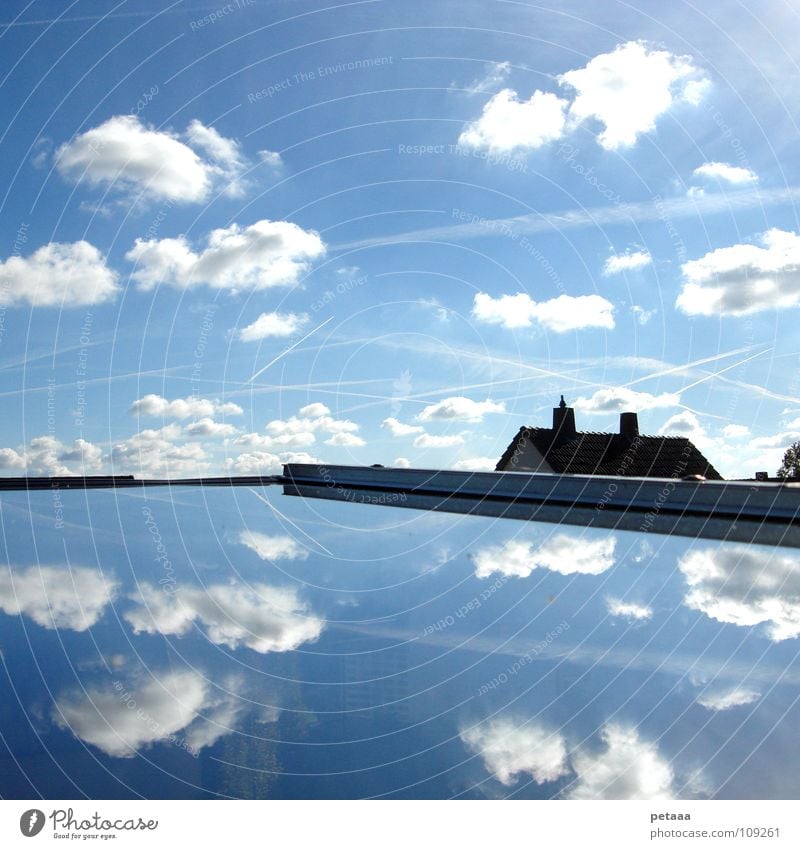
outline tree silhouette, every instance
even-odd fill
[[[794,443],[785,451],[781,466],[777,472],[777,476],[782,479],[793,478],[800,478],[800,441]]]

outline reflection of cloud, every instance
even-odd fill
[[[239,535],[239,542],[252,550],[263,560],[296,559],[305,559],[308,555],[308,551],[290,537],[281,535],[271,536],[259,532],[245,531]]]
[[[573,799],[668,799],[674,796],[672,788],[673,772],[670,764],[660,756],[655,744],[641,741],[635,729],[613,724],[604,727],[602,737],[606,744],[606,750],[600,753],[578,752],[572,757],[572,766],[578,778],[568,795]]]
[[[123,615],[137,633],[141,632],[180,636],[187,633],[195,622],[204,626],[208,638],[212,643],[234,649],[242,645],[261,653],[292,651],[304,643],[316,640],[323,630],[324,621],[313,615],[294,589],[257,584],[250,587],[235,584],[209,586],[202,589],[191,587],[181,588],[174,594],[168,594],[150,584],[141,583],[140,594],[131,597],[139,605]]]
[[[485,578],[496,572],[510,576],[527,577],[537,567],[557,572],[564,575],[577,573],[598,575],[609,569],[614,563],[616,540],[614,535],[594,540],[562,534],[556,534],[537,547],[532,543],[515,539],[497,547],[490,547],[476,551],[473,557],[476,568],[476,577]]]
[[[500,718],[460,731],[460,737],[467,747],[481,756],[487,769],[503,784],[508,786],[514,784],[521,773],[527,773],[539,784],[556,780],[567,774],[566,747],[560,734],[531,723],[519,725],[506,718]]]
[[[649,606],[629,602],[625,602],[619,599],[610,597],[606,599],[607,609],[612,616],[619,616],[636,620],[642,620],[651,619],[653,612]]]
[[[84,631],[93,626],[102,615],[107,604],[113,600],[118,584],[112,579],[105,578],[99,571],[83,567],[57,567],[43,566],[20,569],[14,567],[0,568],[0,608],[8,615],[26,615],[38,624],[48,629],[68,628],[77,631]]]
[[[697,701],[699,705],[709,710],[716,711],[722,711],[745,705],[750,704],[758,700],[761,696],[760,692],[751,689],[739,687],[725,692],[720,692],[700,697]]]
[[[231,729],[239,710],[232,697],[215,695],[208,683],[199,673],[189,671],[166,673],[143,683],[127,686],[118,681],[111,685],[61,694],[56,701],[55,719],[60,727],[69,729],[79,739],[96,747],[112,757],[133,757],[140,749],[158,742],[173,740],[178,744],[185,743],[194,750],[210,745]],[[173,739],[177,733],[183,732],[182,739]]]
[[[691,551],[679,560],[678,565],[690,588],[683,601],[687,606],[721,622],[744,626],[768,623],[767,636],[776,641],[800,636],[800,562],[797,558],[770,550],[730,545],[716,549],[711,548]]]

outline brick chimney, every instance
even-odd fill
[[[567,407],[563,394],[559,406],[553,409],[553,427],[554,441],[568,441],[576,436],[576,430],[574,414],[574,409]]]
[[[632,441],[639,436],[638,417],[636,412],[624,412],[620,414],[620,436]]]

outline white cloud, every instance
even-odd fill
[[[185,419],[192,417],[211,417],[218,414],[223,415],[241,415],[244,411],[239,405],[232,403],[206,399],[192,396],[182,399],[169,400],[156,394],[149,394],[134,402],[129,409],[130,415],[139,415],[168,418]]]
[[[92,186],[104,185],[130,195],[142,193],[145,197],[182,203],[204,201],[215,188],[234,197],[240,195],[245,187],[241,176],[248,164],[237,142],[223,137],[214,129],[195,121],[190,124],[183,141],[178,134],[146,127],[136,116],[113,116],[102,124],[79,135],[59,148],[56,155],[56,167],[63,176],[74,181],[85,180]]]
[[[236,439],[234,444],[251,448],[269,451],[308,447],[316,442],[316,438],[313,432],[307,431],[285,433],[277,436],[272,436],[255,433],[244,434]]]
[[[559,77],[559,82],[575,90],[576,95],[569,109],[570,117],[578,122],[594,118],[605,127],[597,139],[604,148],[611,150],[632,146],[641,134],[654,130],[657,119],[663,115],[678,101],[683,100],[696,106],[703,89],[697,85],[699,73],[689,57],[675,55],[663,50],[651,50],[641,41],[632,41],[617,46],[614,51],[596,56],[583,68],[567,72]]]
[[[0,567],[0,610],[9,615],[25,615],[41,626],[50,630],[67,629],[82,632],[92,627],[100,619],[107,605],[113,601],[118,588],[118,582],[96,570],[78,566],[62,567],[42,566],[22,569],[12,566]]]
[[[462,435],[434,435],[423,433],[418,436],[414,439],[413,446],[419,448],[445,448],[463,444],[464,440]]]
[[[566,746],[560,734],[533,723],[517,724],[507,718],[497,718],[471,728],[463,729],[460,733],[460,738],[470,750],[480,755],[488,772],[504,785],[511,786],[524,774],[530,775],[537,784],[555,781],[568,773]]]
[[[317,232],[304,230],[293,222],[263,220],[245,227],[235,224],[211,231],[208,236],[206,247],[195,253],[185,236],[148,241],[137,239],[134,246],[126,255],[126,259],[137,265],[130,276],[139,282],[141,290],[150,290],[160,285],[170,285],[182,290],[201,285],[235,292],[261,290],[276,286],[293,286],[309,268],[312,261],[325,253],[325,247]]]
[[[751,184],[757,181],[758,177],[751,169],[720,162],[707,162],[695,169],[693,173],[697,177],[720,180],[735,185]]]
[[[416,418],[421,421],[454,420],[477,423],[482,421],[485,414],[490,413],[505,413],[505,403],[492,402],[489,398],[481,402],[477,402],[462,396],[453,396],[426,407],[422,411]]]
[[[217,422],[208,417],[195,421],[185,426],[184,430],[187,435],[195,437],[228,437],[233,435],[238,432],[235,426],[228,424]]]
[[[657,310],[648,310],[639,305],[632,305],[631,310],[636,317],[637,322],[641,326],[645,326],[657,312]]]
[[[275,151],[263,150],[259,150],[258,155],[261,161],[271,167],[276,169],[282,167],[283,161],[280,153]]]
[[[648,250],[645,250],[636,252],[610,256],[606,261],[603,270],[603,274],[607,276],[627,271],[637,270],[648,266],[652,264],[652,258]]]
[[[66,444],[49,435],[32,438],[26,446],[20,446],[16,449],[7,447],[0,450],[0,469],[23,470],[30,474],[58,476],[90,474],[99,471],[102,466],[102,450],[97,446],[81,438],[74,440],[72,444]]]
[[[329,439],[325,440],[326,445],[342,447],[360,447],[366,445],[366,442],[361,438],[351,433],[345,432],[339,432],[332,435]]]
[[[471,82],[467,87],[467,91],[471,94],[477,94],[486,92],[495,88],[503,82],[509,75],[511,71],[511,65],[509,61],[487,63],[486,70],[484,76]]]
[[[304,328],[308,322],[308,316],[304,314],[269,312],[260,315],[254,322],[240,330],[239,339],[246,342],[257,341],[271,337],[283,338],[291,336]]]
[[[612,616],[618,616],[635,620],[646,620],[652,618],[653,610],[649,606],[630,602],[625,602],[620,599],[610,597],[606,599],[606,605],[609,612]]]
[[[761,698],[760,692],[750,689],[742,687],[738,687],[731,690],[702,696],[697,700],[698,704],[707,709],[713,711],[722,711],[749,704],[754,702]]]
[[[601,413],[631,411],[636,412],[651,409],[679,405],[680,399],[679,394],[663,393],[659,396],[644,392],[638,392],[622,387],[597,390],[590,398],[580,397],[572,404],[576,409],[589,413]]]
[[[175,441],[181,436],[181,428],[177,425],[170,425],[158,430],[146,429],[121,442],[114,444],[109,455],[114,472],[124,471],[143,477],[166,477],[186,475],[195,476],[205,471],[209,468],[208,455],[199,443],[179,443]]]
[[[713,250],[699,259],[682,264],[683,285],[675,305],[687,315],[742,315],[759,311],[797,306],[800,302],[800,236],[796,233],[773,228],[761,235],[761,245],[741,244]]]
[[[199,673],[187,670],[165,672],[129,685],[119,680],[103,687],[90,687],[84,690],[63,693],[56,699],[55,720],[60,727],[68,729],[79,739],[98,748],[111,757],[130,758],[143,748],[161,742],[185,743],[195,751],[212,743],[231,730],[239,708],[231,696],[220,696]]]
[[[299,409],[298,415],[303,418],[312,418],[316,419],[331,415],[330,409],[325,405],[319,402],[314,402]]]
[[[0,262],[0,278],[3,282],[2,300],[7,305],[26,303],[32,306],[70,308],[103,303],[113,299],[120,290],[117,273],[107,266],[105,257],[99,250],[88,242],[82,240],[74,243],[48,243],[26,257],[14,255]]]
[[[284,452],[276,455],[268,452],[257,451],[244,453],[237,456],[226,459],[226,467],[229,472],[244,475],[252,474],[263,475],[268,475],[280,473],[285,463],[306,463],[315,464],[319,462],[315,457],[303,452]]]
[[[424,432],[424,428],[420,426],[408,425],[397,420],[396,418],[391,417],[384,420],[381,426],[388,429],[390,433],[393,437],[401,437]]]
[[[569,798],[581,800],[626,800],[631,799],[650,800],[674,798],[673,771],[670,763],[661,757],[655,744],[642,741],[636,729],[611,723],[603,729],[602,737],[606,745],[605,751],[599,753],[579,752],[572,756],[572,766],[578,778],[569,794]]]
[[[473,556],[476,578],[486,578],[497,572],[508,576],[527,577],[537,567],[564,574],[600,574],[611,568],[615,561],[616,538],[612,535],[594,540],[557,533],[538,546],[530,542],[519,540],[510,540],[501,546],[478,549]]]
[[[256,553],[260,559],[269,561],[306,559],[308,555],[307,550],[289,536],[274,535],[272,536],[252,531],[242,531],[239,536],[238,541]]]
[[[536,90],[527,101],[520,101],[516,92],[510,89],[502,89],[487,102],[479,119],[466,125],[459,137],[458,144],[465,147],[484,148],[500,153],[507,153],[516,149],[535,149],[561,137],[565,127],[568,102],[551,93]]]
[[[700,435],[704,435],[704,431],[696,415],[688,410],[671,416],[659,429],[658,433],[661,435],[671,435],[682,436],[690,438]]]
[[[536,322],[549,330],[559,333],[589,327],[614,329],[613,306],[608,300],[598,295],[576,296],[561,295],[548,301],[536,302],[528,294],[502,295],[498,299],[482,292],[475,295],[472,314],[475,319],[492,324],[498,324],[509,329],[528,327]]]
[[[123,615],[137,633],[144,633],[181,636],[187,634],[194,625],[202,625],[209,641],[233,650],[242,645],[260,653],[292,651],[307,642],[314,642],[323,631],[324,621],[312,613],[293,588],[280,588],[262,584],[246,586],[235,584],[206,586],[202,589],[181,585],[174,594],[167,594],[162,589],[143,582],[137,595],[130,597],[139,603]]]
[[[748,427],[742,425],[733,424],[723,427],[723,435],[728,438],[734,439],[743,438],[750,436],[750,431]]]
[[[481,472],[494,471],[497,464],[497,458],[479,457],[467,458],[458,461],[453,464],[453,469],[461,471],[472,471]]]
[[[774,550],[734,545],[723,547],[694,550],[680,558],[678,566],[685,578],[689,588],[684,600],[686,606],[718,621],[744,627],[766,623],[766,635],[775,642],[800,636],[800,559]]]
[[[407,458],[399,457],[394,460],[393,466],[397,468],[410,468],[410,462]]]

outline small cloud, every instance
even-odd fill
[[[192,396],[182,399],[169,400],[156,394],[148,394],[135,401],[128,410],[131,415],[183,419],[194,417],[211,417],[216,414],[227,415],[243,415],[243,409],[237,404],[230,402],[223,402]]]
[[[403,457],[398,457],[393,461],[393,466],[397,468],[410,468],[410,462],[407,458]]]
[[[303,329],[308,324],[308,316],[304,314],[267,312],[261,314],[254,322],[239,331],[239,339],[246,342],[257,341],[271,337],[283,338],[291,336]]]
[[[361,438],[351,433],[345,432],[340,432],[333,435],[328,439],[324,441],[326,445],[341,447],[360,447],[366,445],[366,442]]]
[[[464,440],[461,435],[455,435],[439,436],[423,433],[416,437],[412,446],[419,448],[440,448],[451,447],[463,444]]]
[[[507,79],[511,71],[511,64],[507,61],[487,63],[484,74],[482,77],[472,81],[467,87],[467,91],[471,94],[478,94],[493,90]]]
[[[652,618],[653,612],[650,606],[627,602],[614,598],[610,597],[606,599],[606,605],[610,615],[622,617],[634,620],[646,620]]]
[[[485,472],[494,471],[497,464],[497,458],[479,457],[461,459],[454,463],[452,469],[460,471],[466,471]]]
[[[745,185],[754,183],[758,181],[758,176],[752,169],[715,161],[705,163],[694,170],[693,174],[694,176],[711,180],[717,180],[735,185]]]
[[[392,417],[383,420],[381,427],[388,429],[390,433],[393,437],[401,437],[424,432],[424,427],[410,425],[403,423]]]
[[[269,535],[252,531],[244,531],[239,534],[238,541],[256,553],[260,559],[269,561],[286,560],[304,560],[309,556],[306,549],[290,537],[281,535]]]
[[[644,250],[637,252],[611,256],[606,261],[603,270],[603,275],[608,276],[627,271],[637,270],[648,266],[652,264],[652,258],[649,251]]]
[[[501,402],[494,402],[489,399],[481,402],[477,402],[462,396],[454,396],[425,407],[417,417],[419,421],[453,420],[477,423],[482,421],[485,414],[490,413],[505,413],[505,404]]]
[[[632,313],[636,316],[637,323],[641,326],[645,326],[657,312],[656,308],[652,310],[647,310],[643,307],[638,305],[633,305],[631,308]]]
[[[511,540],[502,546],[479,549],[473,556],[476,578],[487,578],[495,573],[522,578],[528,577],[537,567],[565,575],[574,574],[601,574],[611,568],[615,561],[616,538],[612,536],[600,538],[596,540],[564,534],[556,534],[540,545],[522,540]]]
[[[562,295],[549,301],[537,302],[524,292],[495,298],[485,293],[477,293],[474,299],[472,315],[477,320],[511,329],[529,327],[536,323],[549,330],[559,333],[591,327],[614,329],[613,304],[599,295],[575,296]]]
[[[675,406],[680,403],[680,395],[671,393],[663,393],[657,396],[646,392],[638,392],[622,387],[597,390],[590,398],[580,397],[575,401],[573,406],[577,409],[588,413],[601,413],[631,411],[638,411],[663,407]]]
[[[698,704],[707,709],[713,711],[723,711],[750,704],[761,698],[760,692],[752,689],[739,687],[732,690],[702,696],[697,700]]]

